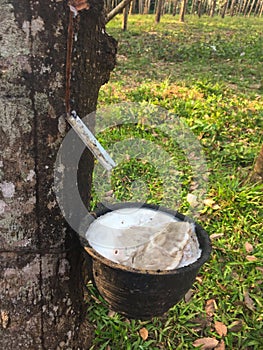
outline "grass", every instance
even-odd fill
[[[262,142],[263,110],[263,18],[199,18],[187,16],[185,25],[177,22],[177,17],[164,16],[158,26],[154,24],[154,17],[134,15],[130,17],[128,32],[121,32],[121,18],[117,17],[108,24],[107,31],[119,40],[118,63],[109,83],[101,88],[98,108],[106,108],[104,122],[112,127],[103,129],[103,123],[98,127],[100,140],[118,162],[110,182],[105,174],[97,166],[94,175],[93,205],[100,201],[103,194],[113,186],[116,200],[139,200],[142,193],[146,193],[145,200],[152,203],[166,204],[196,218],[212,237],[213,250],[210,261],[203,266],[192,288],[190,300],[182,300],[161,317],[147,321],[129,320],[118,314],[109,313],[108,305],[98,294],[93,285],[89,285],[88,308],[88,317],[94,325],[94,339],[92,349],[120,350],[125,349],[196,349],[193,344],[198,338],[209,337],[217,339],[227,349],[263,349],[262,313],[263,267],[262,221],[263,213],[263,184],[251,184],[246,180]],[[187,192],[195,194],[200,205],[193,209],[187,199]],[[222,335],[218,329],[218,321],[227,327],[227,334]],[[148,337],[144,341],[138,332],[143,328],[148,329]],[[195,167],[195,163],[202,165],[203,173]],[[182,138],[179,131],[185,129],[186,138]]]

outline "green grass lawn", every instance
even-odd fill
[[[196,183],[191,157],[182,149],[189,146],[170,136],[159,126],[147,124],[147,117],[155,118],[155,112],[151,110],[146,118],[143,112],[138,123],[134,124],[127,119],[123,126],[107,128],[98,135],[103,144],[115,158],[114,144],[134,139],[148,142],[155,152],[156,163],[151,163],[152,157],[137,160],[129,156],[114,170],[111,184],[118,200],[140,199],[140,192],[133,194],[132,182],[138,177],[144,181],[147,189],[147,202],[162,204],[166,197],[168,206],[177,195],[172,205],[183,213],[190,214],[200,222],[211,236],[213,247],[211,258],[202,268],[187,298],[173,307],[162,317],[147,321],[129,320],[118,314],[112,314],[93,286],[89,284],[88,307],[88,317],[94,325],[94,340],[92,349],[122,350],[135,349],[195,349],[197,339],[207,337],[215,339],[219,342],[217,349],[263,349],[263,224],[263,184],[251,184],[247,179],[262,143],[263,109],[263,18],[215,18],[186,16],[186,23],[179,23],[177,17],[164,16],[159,25],[154,24],[154,17],[150,15],[132,15],[129,20],[128,32],[121,32],[121,16],[108,23],[107,31],[119,41],[118,61],[109,83],[101,88],[98,108],[109,108],[115,112],[114,106],[119,103],[127,103],[140,107],[144,113],[153,105],[168,111],[174,120],[174,129],[178,127],[178,118],[195,138],[200,146],[206,165],[204,176],[206,192],[196,199],[202,204],[192,212],[187,193],[193,193],[200,184]],[[176,170],[176,182],[171,181],[165,190],[166,176],[155,165],[163,159],[163,154],[168,155]],[[100,200],[99,191],[94,190],[93,205]],[[118,113],[128,114],[125,109],[117,109]],[[174,187],[180,184],[179,193]],[[166,177],[171,180],[171,172]],[[108,188],[102,186],[102,192]]]

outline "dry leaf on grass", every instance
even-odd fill
[[[215,321],[214,325],[215,329],[219,336],[226,336],[227,334],[227,328],[225,324],[219,321]]]
[[[256,271],[257,270],[263,273],[263,267],[258,267],[260,266],[256,267]]]
[[[248,292],[244,292],[244,302],[246,306],[249,310],[254,311],[255,309],[254,302],[250,297]]]
[[[203,202],[205,205],[215,210],[217,210],[221,208],[217,203],[215,203],[214,199],[210,198],[206,199]]]
[[[229,331],[232,332],[237,332],[241,331],[243,327],[243,323],[242,320],[237,320],[233,322],[228,328]]]
[[[217,305],[215,300],[214,299],[210,299],[208,300],[207,301],[205,307],[205,311],[207,316],[210,317],[212,317],[214,315],[216,308],[217,310]]]
[[[194,293],[193,294],[193,290],[189,289],[187,293],[185,294],[184,299],[187,304],[190,300],[191,300]]]
[[[212,207],[215,202],[214,199],[210,198],[208,198],[203,201],[203,202],[206,206],[211,207]]]
[[[197,196],[190,193],[188,193],[187,196],[186,201],[187,199],[187,202],[191,205],[189,206],[195,207],[199,205],[199,203],[197,199]]]
[[[219,341],[214,338],[208,337],[203,337],[205,338],[201,338],[194,341],[193,344],[194,347],[198,347],[201,346],[200,350],[208,350],[213,349],[218,345]]]
[[[248,242],[245,243],[245,248],[247,253],[251,253],[252,252],[254,248],[253,248],[252,244],[251,244]]]
[[[112,310],[109,310],[108,315],[108,317],[112,318],[113,317],[116,315],[116,312]]]
[[[139,332],[140,335],[143,340],[147,340],[148,336],[148,330],[144,327],[140,329]]]
[[[213,349],[217,350],[225,350],[225,344],[224,340],[221,340],[218,345]]]
[[[211,234],[210,237],[211,241],[212,240],[223,237],[225,235],[222,233],[215,234],[217,233],[213,234]]]
[[[257,261],[257,257],[256,257],[253,255],[247,255],[246,258],[249,262],[252,262]]]
[[[197,276],[196,279],[197,282],[201,284],[203,283],[203,281],[201,277]]]
[[[198,331],[202,331],[206,328],[210,326],[211,326],[211,321],[207,319],[207,317],[201,315],[201,316],[196,317],[192,319],[191,320],[192,323],[194,323],[193,329],[198,332]]]

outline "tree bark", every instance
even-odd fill
[[[130,9],[129,14],[134,14],[136,11],[136,1],[134,0],[132,0],[130,4]]]
[[[173,0],[173,8],[172,15],[175,16],[176,14],[177,8],[178,0]]]
[[[236,14],[240,14],[243,3],[243,0],[239,0],[241,1],[237,1],[236,8]]]
[[[149,14],[150,10],[151,2],[150,0],[146,0],[144,6],[143,14]]]
[[[249,10],[250,5],[250,1],[247,1],[244,11],[243,15],[244,13],[244,16],[246,16]]]
[[[235,8],[236,0],[231,0],[230,12],[230,16],[233,17],[234,16]]]
[[[258,15],[257,14],[260,6],[260,0],[258,0],[256,6],[255,5],[254,16]]]
[[[139,14],[143,14],[145,0],[138,0],[138,12]]]
[[[157,0],[156,10],[155,21],[157,23],[159,23],[161,18],[163,3],[164,0]]]
[[[123,10],[123,17],[122,26],[122,30],[125,31],[127,30],[128,23],[128,19],[130,8],[130,4],[128,4]]]
[[[215,13],[216,5],[216,0],[212,0],[211,5],[210,14],[209,12],[210,17],[213,17]]]
[[[226,0],[222,7],[221,18],[223,19],[225,17],[226,11],[228,4],[228,0]]]
[[[243,15],[245,14],[245,10],[247,6],[248,0],[244,0],[241,11]]]
[[[110,12],[112,9],[112,0],[105,0],[105,7],[106,13]]]
[[[185,11],[186,13],[187,0],[182,0],[180,9],[179,20],[180,22],[184,22],[185,20]]]
[[[58,150],[67,129],[65,118],[65,66],[69,10],[66,1],[41,0],[37,1],[23,0],[0,0],[0,136],[2,146],[0,160],[0,343],[2,349],[25,349],[29,350],[46,349],[89,349],[91,337],[89,324],[85,322],[85,305],[83,299],[83,284],[81,271],[82,255],[79,240],[64,218],[57,204],[53,188],[54,182],[53,168]],[[110,72],[115,65],[116,41],[106,34],[103,12],[103,0],[89,0],[89,9],[81,11],[75,20],[75,31],[73,52],[72,83],[72,106],[82,117],[95,110],[100,86],[108,81]],[[85,189],[81,185],[82,195],[88,200],[90,193],[90,182],[93,165],[93,157],[87,151],[88,163],[79,168],[79,180],[85,178]]]
[[[199,19],[202,15],[202,9],[203,5],[202,0],[198,0],[198,7],[197,12]]]
[[[190,13],[192,14],[196,14],[197,2],[197,0],[193,0],[192,3]]]
[[[261,2],[261,6],[259,12],[259,16],[260,18],[263,12],[263,0]]]
[[[253,0],[251,5],[250,8],[250,9],[247,15],[249,17],[251,14],[254,8],[254,7],[256,0]]]

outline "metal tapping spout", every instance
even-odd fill
[[[89,149],[98,160],[104,168],[108,171],[112,170],[116,165],[116,164],[110,156],[102,146],[93,134],[80,118],[77,114],[76,111],[73,111],[67,116],[67,120],[74,130]]]

